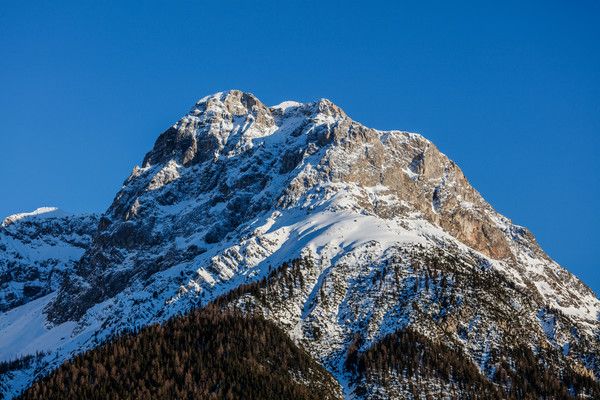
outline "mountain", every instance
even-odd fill
[[[319,361],[344,386],[345,396],[373,397],[408,396],[415,385],[413,377],[382,362],[373,370],[364,356],[381,353],[381,343],[410,334],[421,342],[445,346],[485,379],[509,390],[514,384],[523,353],[537,364],[571,395],[590,396],[590,388],[568,380],[586,382],[600,373],[599,300],[589,288],[545,254],[529,231],[496,212],[470,184],[458,166],[421,135],[397,131],[377,131],[354,121],[328,99],[306,104],[287,102],[268,108],[251,94],[231,90],[203,98],[182,118],[160,136],[140,167],[135,167],[107,211],[100,217],[81,257],[61,263],[68,272],[58,288],[40,278],[44,296],[26,296],[0,314],[0,335],[9,339],[0,344],[1,359],[45,353],[1,375],[2,391],[10,397],[73,355],[101,344],[123,330],[131,330],[190,311],[242,286],[264,282],[259,292],[239,293],[225,306],[272,320],[298,345]],[[452,382],[432,378],[418,386],[437,394]],[[18,264],[11,275],[27,276],[28,264]],[[55,240],[54,231],[39,231],[44,242]],[[21,339],[26,333],[33,344],[23,347]],[[9,286],[3,287],[1,296],[9,297]],[[392,373],[392,384],[380,377]],[[12,225],[2,226],[1,235]]]

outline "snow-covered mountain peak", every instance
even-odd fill
[[[497,213],[470,184],[458,166],[421,135],[399,131],[377,131],[354,121],[332,102],[324,99],[311,103],[285,102],[269,108],[251,94],[233,90],[205,97],[160,136],[140,167],[135,168],[97,225],[88,243],[77,262],[69,261],[68,277],[54,293],[49,289],[27,310],[45,324],[45,333],[56,339],[50,347],[63,354],[91,345],[121,329],[154,322],[209,301],[243,283],[256,282],[287,260],[300,257],[308,260],[297,274],[303,277],[294,296],[282,289],[259,307],[335,372],[354,334],[361,332],[372,343],[402,325],[410,325],[432,337],[448,337],[478,362],[485,363],[490,350],[505,345],[521,335],[529,345],[571,349],[577,362],[600,373],[598,334],[600,302],[586,286],[543,253],[530,232]],[[11,323],[13,317],[0,318],[0,331],[18,338],[20,328]]]
[[[228,90],[230,91],[221,92],[210,95],[203,98],[197,102],[190,112],[190,114],[211,113],[226,112],[233,115],[244,115],[252,112],[254,107],[263,108],[268,108],[258,100],[253,94],[244,92],[237,90]]]
[[[502,260],[518,269],[519,260],[525,260],[525,254],[535,253],[546,263],[550,261],[531,236],[497,213],[469,183],[457,166],[422,136],[399,131],[384,132],[371,129],[353,121],[333,103],[324,99],[309,104],[289,103],[269,108],[251,94],[233,90],[205,97],[186,115],[159,137],[154,147],[145,157],[142,168],[136,168],[101,221],[95,243],[81,260],[80,269],[82,276],[92,275],[97,283],[65,288],[68,293],[79,292],[86,300],[63,304],[60,298],[50,312],[57,321],[80,316],[91,303],[113,296],[126,287],[127,282],[120,274],[146,274],[174,265],[175,260],[157,262],[155,258],[164,258],[164,243],[170,243],[174,250],[190,255],[188,261],[192,263],[198,252],[208,252],[216,244],[231,240],[246,230],[248,224],[277,210],[312,209],[325,204],[330,210],[345,210],[391,221],[397,218],[421,218],[446,232],[463,244],[491,259]],[[128,267],[123,254],[129,254],[137,260]]]

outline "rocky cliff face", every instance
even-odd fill
[[[305,104],[287,102],[268,108],[251,94],[232,91],[202,98],[190,112],[160,136],[140,167],[135,168],[98,224],[97,233],[75,266],[68,282],[35,306],[36,318],[47,322],[43,335],[60,329],[69,333],[45,348],[63,359],[80,347],[89,347],[118,330],[157,321],[208,301],[243,283],[257,281],[283,262],[299,256],[311,261],[299,269],[302,282],[269,289],[266,305],[250,297],[238,305],[272,318],[322,361],[341,380],[347,379],[341,362],[356,332],[364,336],[364,348],[404,324],[465,350],[484,373],[492,373],[496,360],[488,355],[521,341],[536,349],[549,347],[560,352],[561,364],[575,364],[585,373],[600,373],[598,361],[599,300],[584,284],[553,261],[540,249],[531,233],[496,212],[469,183],[459,168],[421,135],[397,131],[383,132],[361,126],[328,100]],[[18,379],[12,376],[5,385],[14,389]],[[0,329],[16,334],[7,322]],[[350,394],[354,385],[348,380],[345,387]],[[15,315],[0,316],[8,321]]]
[[[136,168],[102,220],[98,237],[79,265],[78,274],[91,284],[71,286],[81,301],[58,302],[52,313],[56,321],[80,317],[93,302],[111,297],[125,288],[130,277],[141,274],[142,279],[182,261],[189,260],[262,212],[299,206],[318,186],[327,197],[344,185],[351,185],[357,189],[353,199],[356,207],[385,219],[389,219],[414,213],[445,230],[470,247],[496,259],[513,257],[503,233],[487,214],[492,209],[470,185],[458,167],[438,151],[433,144],[418,135],[396,132],[385,133],[366,128],[350,119],[337,107],[325,99],[313,104],[276,108],[268,108],[252,95],[234,91],[204,99],[185,117],[159,137],[154,148],[145,158],[142,168]],[[197,235],[201,231],[205,236],[186,248],[175,247],[168,260],[158,259],[163,253],[163,244]],[[123,268],[123,250],[136,258],[136,262]],[[378,188],[376,196],[368,193],[368,188]],[[63,299],[71,299],[73,293],[65,293]]]

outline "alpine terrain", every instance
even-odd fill
[[[231,342],[245,324],[274,332],[269,337],[290,339],[289,352],[298,363],[261,352],[261,335],[253,336],[256,348],[243,349],[254,356],[258,372],[280,365],[281,389],[303,398],[311,387],[327,388],[316,397],[366,399],[600,398],[599,300],[586,285],[547,256],[529,231],[496,212],[470,184],[458,166],[421,135],[398,131],[377,131],[354,121],[328,99],[306,104],[288,101],[269,108],[251,94],[231,90],[203,98],[184,117],[160,135],[141,165],[134,168],[104,215],[71,215],[49,207],[5,218],[0,229],[0,392],[8,399],[24,393],[27,398],[59,393],[92,393],[93,385],[102,385],[98,366],[111,362],[111,348],[124,359],[135,359],[134,344],[156,360],[168,353],[158,339],[183,332],[196,349],[213,343],[204,326],[212,324],[218,342]],[[204,387],[191,384],[205,371],[183,378],[197,356],[187,352],[175,355],[185,368],[174,367],[171,397],[185,386],[220,399],[238,390],[244,393],[244,386],[216,378]],[[147,369],[157,368],[148,355]],[[69,377],[69,370],[78,370],[77,378]],[[219,354],[228,357],[227,346]]]

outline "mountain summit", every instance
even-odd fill
[[[69,269],[59,288],[16,302],[0,315],[1,355],[4,360],[41,351],[50,354],[38,362],[44,372],[83,349],[91,348],[120,331],[143,326],[186,311],[239,287],[271,276],[272,270],[294,259],[294,275],[283,284],[270,284],[260,298],[247,294],[228,305],[273,320],[327,368],[341,383],[347,396],[384,397],[411,390],[401,371],[391,386],[365,376],[352,375],[351,354],[366,354],[395,332],[406,328],[464,354],[486,379],[492,379],[517,345],[531,350],[542,366],[551,356],[559,374],[568,369],[584,377],[600,374],[599,301],[589,288],[545,254],[529,231],[496,212],[467,181],[459,167],[421,135],[398,131],[375,131],[352,120],[336,105],[325,99],[306,104],[288,101],[269,108],[251,94],[233,90],[204,97],[184,117],[160,135],[140,167],[135,167],[107,211],[95,222],[96,229],[83,254]],[[34,378],[32,366],[1,377],[4,393],[14,394]],[[12,242],[5,238],[15,224],[0,227],[0,246],[9,247]],[[1,295],[5,295],[13,279],[4,273]],[[32,344],[21,348],[23,333],[27,332]],[[32,250],[22,245],[17,249],[25,258]],[[442,383],[430,382],[427,386],[442,388]],[[51,229],[39,235],[56,236]]]

